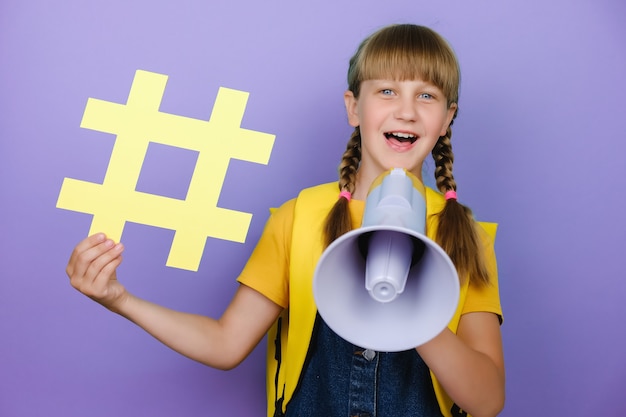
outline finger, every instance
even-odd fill
[[[89,285],[104,265],[121,253],[123,246],[117,245],[110,239],[106,239],[94,246],[82,245],[83,248],[88,247],[80,252],[78,252],[82,249],[78,249],[76,254],[68,266],[68,273],[72,285],[77,288],[82,286],[84,281]]]
[[[115,276],[117,268],[122,262],[123,258],[121,254],[107,262],[94,278],[91,284],[91,291],[94,297],[104,298],[109,295],[109,292],[111,288],[111,282],[117,278]]]
[[[116,267],[121,263],[121,255],[123,248],[122,244],[117,244],[110,249],[103,252],[93,260],[87,264],[85,271],[71,280],[72,285],[78,290],[86,295],[98,298],[103,297],[106,293],[106,287],[108,283],[114,276]],[[107,243],[106,240],[103,245]]]
[[[67,275],[71,277],[74,273],[74,268],[79,258],[84,252],[105,241],[107,237],[102,233],[97,233],[86,238],[79,243],[77,245],[72,252],[68,261],[68,265],[66,269]]]
[[[89,268],[93,261],[107,251],[113,248],[114,244],[112,241],[107,239],[94,246],[89,246],[82,244],[82,243],[78,245],[82,247],[76,249],[74,254],[68,264],[67,271],[70,277],[70,281],[83,279],[86,275]]]
[[[116,260],[116,258],[120,257],[124,248],[122,244],[120,243],[116,245],[110,240],[106,240],[106,241],[97,246],[92,249],[88,250],[88,252],[93,252],[97,254],[97,256],[91,259],[87,265],[87,268],[84,274],[84,278],[89,284],[93,284],[96,279],[102,272],[105,267],[110,263]],[[91,257],[91,253],[88,255]]]

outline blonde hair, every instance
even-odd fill
[[[448,107],[458,103],[458,93],[460,81],[460,70],[455,54],[444,38],[429,28],[410,24],[386,26],[365,39],[350,60],[348,72],[348,88],[358,99],[361,82],[374,79],[422,80],[437,86],[446,95]],[[455,265],[461,278],[468,276],[476,284],[485,284],[490,281],[484,261],[480,238],[471,210],[454,199],[448,199],[442,211],[436,214],[439,225],[434,239],[448,254]],[[440,137],[432,151],[435,164],[436,185],[440,192],[456,191],[457,186],[452,173],[454,157],[451,144],[451,122],[445,135]],[[356,175],[361,159],[361,140],[359,127],[356,127],[349,140],[339,166],[339,190],[354,193]],[[352,228],[348,200],[340,197],[331,210],[326,220],[324,233],[325,243],[329,244]]]

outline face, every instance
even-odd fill
[[[360,127],[362,160],[357,174],[358,182],[368,186],[380,174],[392,168],[405,168],[421,179],[422,163],[431,152],[439,137],[444,135],[454,115],[456,104],[448,107],[446,98],[439,88],[420,80],[401,81],[389,80],[369,80],[361,83],[358,100],[350,90],[344,94],[345,102],[350,125]]]

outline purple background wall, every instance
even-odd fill
[[[324,0],[313,2],[269,1],[70,1],[60,2],[3,0],[0,11],[0,415],[8,417],[59,416],[260,416],[264,414],[264,344],[235,371],[223,372],[203,367],[165,348],[130,323],[106,311],[70,288],[63,270],[72,248],[87,233],[92,216],[54,208],[64,176],[101,183],[115,137],[78,127],[88,96],[124,104],[137,68],[170,75],[161,111],[208,120],[218,86],[251,92],[243,123],[247,128],[277,135],[269,166],[232,161],[219,205],[255,214],[245,244],[209,239],[198,273],[164,267],[173,232],[135,224],[126,226],[123,238],[127,248],[119,276],[132,292],[171,307],[219,316],[236,288],[234,281],[262,230],[268,207],[278,205],[305,186],[334,179],[338,159],[349,134],[342,103],[347,61],[360,39],[387,23],[411,21],[431,26],[452,41],[464,69],[459,118],[455,122],[454,141],[460,198],[473,208],[478,218],[500,223],[497,245],[505,320],[503,329],[507,368],[507,404],[502,416],[620,416],[626,414],[626,334],[624,320],[626,221],[623,213],[626,178],[624,122],[626,3],[618,1],[426,1],[406,0],[345,2]],[[167,195],[185,192],[191,155],[162,148],[148,154],[145,167],[161,167],[143,172],[140,187]]]

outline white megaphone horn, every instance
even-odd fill
[[[416,177],[402,169],[392,169],[374,181],[366,200],[362,226],[339,237],[325,249],[316,267],[313,283],[313,292],[319,314],[333,331],[346,340],[363,348],[388,352],[408,350],[425,343],[440,333],[449,323],[457,309],[460,287],[456,268],[444,250],[425,235],[426,211],[424,186]]]

